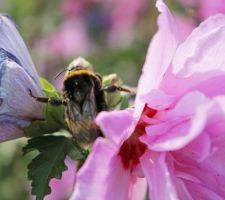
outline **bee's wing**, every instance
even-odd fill
[[[96,98],[95,97],[94,88],[90,90],[90,91],[86,96],[82,104],[78,103],[75,102],[68,99],[67,101],[66,114],[66,122],[74,138],[78,140],[78,142],[87,143],[94,140],[100,133],[99,129],[95,123],[94,120],[97,114]]]

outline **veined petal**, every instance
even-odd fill
[[[114,146],[109,143],[107,143],[105,139],[100,138],[96,140],[91,153],[88,157],[81,169],[78,171],[77,176],[76,183],[73,195],[71,196],[70,200],[106,200],[104,199],[113,200],[128,200],[128,190],[130,177],[130,173],[127,169],[126,172],[123,167],[120,159],[117,155],[118,151]]]
[[[173,56],[178,44],[179,39],[177,34],[178,32],[176,28],[175,22],[169,10],[162,0],[158,0],[156,4],[157,8],[161,13],[158,19],[158,23],[159,29],[154,37],[151,42],[147,54],[145,64],[144,63],[142,74],[139,80],[137,94],[135,104],[135,111],[136,115],[140,115],[145,104],[141,101],[140,96],[149,92],[153,89],[156,89],[164,74],[170,65]]]
[[[214,16],[209,18],[198,26],[189,36],[178,48],[175,54],[173,61],[173,72],[180,77],[188,77],[192,75],[197,72],[221,71],[225,71],[225,59],[223,53],[225,50],[225,46],[223,45],[225,40],[225,16],[221,14]]]
[[[215,98],[210,101],[205,103],[198,107],[197,111],[192,123],[197,123],[196,120],[198,118],[202,118],[204,122],[203,126],[204,130],[202,131],[200,136],[194,140],[189,144],[181,149],[171,152],[172,157],[175,161],[174,166],[178,178],[183,181],[183,182],[193,198],[194,199],[203,199],[212,200],[216,199],[220,200],[225,198],[225,179],[224,181],[225,174],[224,170],[225,166],[225,157],[224,159],[225,148],[224,144],[225,140],[224,132],[225,126],[225,96]]]
[[[154,155],[161,155],[162,153],[166,155],[167,159],[164,165],[166,166],[170,177],[170,181],[164,180],[164,185],[168,182],[176,188],[177,196],[179,200],[194,199],[203,199],[212,200],[216,199],[220,200],[225,198],[225,183],[224,179],[225,175],[224,171],[225,165],[224,153],[225,149],[224,143],[225,139],[224,133],[225,127],[225,96],[216,97],[212,99],[205,97],[200,93],[194,92],[185,96],[177,104],[175,108],[168,112],[167,121],[163,123],[159,122],[158,126],[153,124],[146,129],[148,140],[142,136],[141,140],[147,144],[150,151],[148,159],[151,161],[151,165],[157,169],[156,173],[151,166],[147,165],[146,160],[143,161],[145,155],[141,159],[141,163],[146,177],[151,176],[148,178],[150,187],[154,187],[156,184],[153,180],[158,179],[163,175],[156,174],[157,172],[162,173],[159,169],[158,162],[154,162]],[[152,189],[152,195],[158,195],[159,191],[157,191],[157,188]],[[153,200],[162,198],[165,196],[151,196]],[[166,195],[166,199],[170,199]]]
[[[0,142],[1,142],[14,139],[24,136],[24,132],[23,132],[22,128],[15,124],[5,123],[0,123]]]
[[[166,73],[159,87],[162,90],[169,96],[173,96],[176,100],[176,101],[189,92],[196,91],[202,92],[205,95],[209,97],[214,97],[220,95],[224,95],[225,93],[225,89],[223,85],[225,78],[225,71],[209,71],[205,73],[195,73],[189,77],[185,78],[186,77],[180,77],[174,74],[170,73]]]
[[[156,89],[154,89],[149,92],[150,93],[145,94],[140,97],[142,101],[147,103],[152,109],[159,110],[163,110],[171,106],[175,100],[175,98],[173,96],[167,95],[164,91]]]
[[[16,27],[15,24],[10,17],[2,14],[0,14],[0,48],[12,54],[20,61],[21,65],[24,69],[38,86],[41,88],[40,84],[38,81],[38,75],[30,56],[28,52],[27,48]]]
[[[208,98],[207,98],[202,94],[198,92],[192,92],[183,97],[177,104],[175,108],[167,112],[165,119],[158,124],[150,125],[146,128],[147,135],[141,136],[141,141],[148,145],[148,148],[154,151],[167,151],[176,150],[181,148],[185,146],[201,134],[201,132],[204,128],[205,120],[203,116],[199,117],[193,117],[196,111],[201,104],[208,102]]]
[[[191,195],[195,198],[194,199],[211,200],[224,200],[224,196],[222,196],[212,190],[211,190],[208,188],[201,185],[202,184],[191,183],[188,181],[187,180],[186,186]],[[181,194],[180,196],[182,196]],[[207,179],[206,180],[207,182]]]
[[[147,182],[146,178],[139,178],[135,177],[136,179],[135,181],[137,182],[133,183],[132,182],[130,183],[134,185],[133,186],[131,189],[132,189],[131,195],[130,193],[131,196],[129,200],[144,200],[146,199],[147,189]]]
[[[148,182],[149,188],[150,199],[153,200],[179,200],[173,181],[166,163],[165,158],[165,153],[156,153],[147,151],[141,158],[141,163],[143,170]]]
[[[110,141],[114,142],[114,144],[118,146],[126,139],[131,135],[135,127],[135,121],[132,114],[133,114],[132,110],[131,109],[128,109],[120,111],[102,112],[97,116],[96,121],[96,122],[101,129],[103,133]]]
[[[31,89],[34,95],[41,96],[41,91],[38,86],[22,67],[15,62],[8,60],[6,60],[0,63],[0,108],[1,106],[0,115],[14,116],[21,119],[30,121],[36,119],[42,119],[42,111],[43,105],[31,97],[29,93],[28,89]]]

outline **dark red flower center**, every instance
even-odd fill
[[[140,118],[136,126],[134,131],[130,137],[125,141],[124,142],[121,147],[119,152],[119,156],[121,157],[122,162],[125,169],[131,169],[135,166],[140,163],[139,159],[144,153],[146,149],[146,145],[144,143],[140,142],[139,137],[145,134],[145,127],[150,124],[148,124],[144,121],[144,117],[153,117],[156,113],[157,111],[153,109],[150,108],[146,105],[144,108]]]

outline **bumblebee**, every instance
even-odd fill
[[[98,74],[94,73],[91,64],[84,59],[80,57],[72,62],[66,70],[67,71],[64,77],[64,80],[62,94],[62,99],[57,99],[52,97],[48,98],[44,97],[37,97],[33,95],[31,90],[29,90],[31,96],[40,102],[47,103],[53,106],[63,105],[65,109],[65,121],[70,132],[77,143],[83,146],[92,143],[97,137],[101,135],[101,132],[99,128],[95,123],[94,120],[97,114],[102,111],[108,110],[107,100],[106,99],[105,92],[111,93],[116,91],[133,92],[129,89],[116,85],[117,80],[115,78],[109,86],[103,87],[103,82],[102,77]]]

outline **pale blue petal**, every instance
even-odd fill
[[[43,105],[30,96],[28,89],[31,89],[34,95],[38,96],[42,96],[40,88],[38,86],[24,69],[19,65],[15,62],[8,58],[0,62],[0,115],[14,116],[18,119],[22,119],[28,121],[42,118],[43,112],[42,114]]]
[[[21,137],[25,136],[24,135],[24,133],[23,129],[18,126],[14,124],[8,123],[0,123],[0,142],[1,142],[14,139]]]
[[[23,128],[28,126],[30,123],[30,122],[25,120],[19,119],[14,116],[10,116],[5,114],[0,114],[0,123],[13,124],[18,125],[18,126]]]
[[[15,61],[23,67],[25,71],[29,74],[39,87],[40,89],[40,84],[38,80],[38,75],[33,63],[26,46],[17,29],[14,22],[8,16],[0,14],[0,48],[7,52],[7,56],[14,61]],[[16,57],[17,61],[14,59]]]

